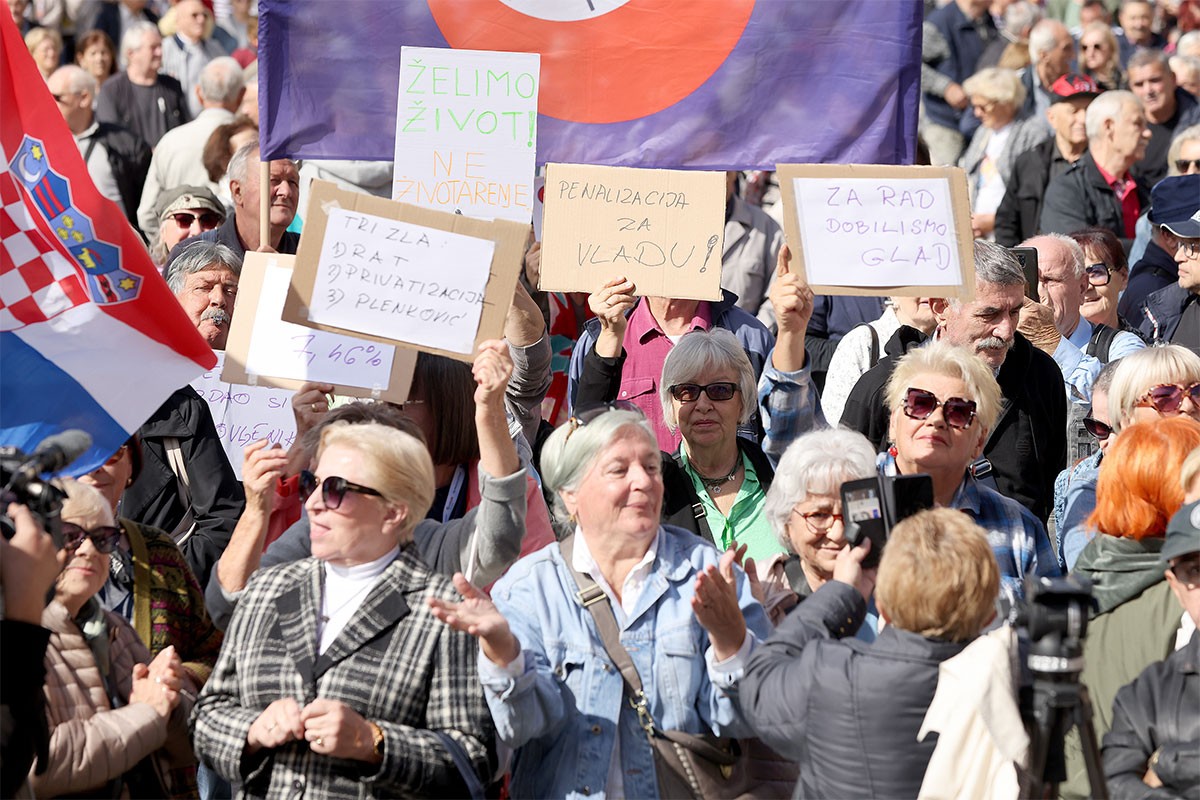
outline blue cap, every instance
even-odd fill
[[[1174,232],[1182,236],[1200,236],[1200,234],[1183,234],[1174,230],[1174,225],[1192,219],[1200,210],[1200,173],[1167,177],[1154,186],[1151,193],[1151,209],[1149,213],[1149,221],[1155,225],[1167,225]]]

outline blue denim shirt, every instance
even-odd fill
[[[624,699],[624,680],[607,655],[589,612],[576,597],[577,587],[556,543],[518,561],[493,588],[492,598],[522,644],[525,670],[518,679],[483,678],[483,686],[500,738],[515,750],[510,791],[513,797],[574,798],[604,796],[613,749],[618,735],[625,796],[650,799],[658,796],[652,749],[634,711]],[[734,701],[741,672],[712,676],[705,659],[710,640],[690,607],[696,578],[705,567],[719,563],[719,552],[709,543],[679,528],[662,526],[654,571],[621,632],[621,641],[633,659],[650,702],[650,710],[659,728],[698,733],[710,728],[717,735],[752,736]],[[743,572],[737,571],[739,601],[751,636],[764,640],[771,627],[761,606],[753,598]]]

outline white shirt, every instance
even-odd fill
[[[324,566],[325,572],[325,581],[320,618],[318,622],[319,654],[324,654],[348,624],[374,586],[378,583],[379,577],[399,554],[399,544],[381,558],[371,562],[350,566],[339,566],[326,562]]]

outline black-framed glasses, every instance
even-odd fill
[[[800,512],[794,509],[792,513],[803,518],[810,530],[815,533],[824,533],[830,530],[835,523],[843,520],[843,515],[825,510],[818,510],[807,512]]]
[[[1085,266],[1085,273],[1089,282],[1093,286],[1102,286],[1106,285],[1110,282],[1111,274],[1111,270],[1106,264],[1100,263],[1095,263]]]
[[[184,228],[190,228],[195,221],[199,219],[201,227],[205,230],[211,230],[217,227],[221,222],[221,217],[213,212],[204,212],[197,214],[186,212],[177,212],[170,215],[179,227]]]
[[[1194,556],[1188,557],[1185,556],[1177,560],[1170,568],[1172,572],[1179,581],[1185,585],[1187,589],[1193,590],[1200,586],[1200,558]]]
[[[375,489],[350,482],[343,478],[335,476],[329,476],[319,483],[322,490],[322,500],[325,507],[331,510],[339,509],[347,491],[370,496],[383,497],[382,493]],[[305,503],[316,489],[318,485],[318,479],[312,472],[305,470],[300,473],[299,480],[299,491],[302,499]]]
[[[717,402],[731,400],[738,391],[738,385],[733,382],[715,382],[704,385],[689,383],[676,384],[669,387],[669,393],[677,400],[684,403],[696,402],[702,393],[706,394],[710,400]]]
[[[121,538],[121,529],[115,526],[99,526],[90,530],[85,529],[77,524],[63,521],[61,525],[64,549],[73,552],[79,548],[85,539],[90,539],[97,550],[104,554],[111,554],[115,549]]]
[[[564,444],[578,430],[609,411],[630,411],[636,413],[644,419],[645,415],[641,408],[628,401],[618,400],[612,402],[592,405],[584,409],[577,410],[565,423],[569,428]]]
[[[906,392],[903,404],[903,411],[910,419],[921,420],[928,419],[938,407],[942,407],[944,420],[950,428],[965,429],[971,426],[976,416],[977,408],[976,402],[953,396],[942,402],[930,391],[909,387]]]
[[[1178,172],[1186,175],[1192,168],[1200,172],[1200,158],[1196,159],[1178,159],[1174,162]]]
[[[1092,417],[1088,416],[1082,420],[1083,426],[1088,433],[1099,441],[1106,441],[1113,432],[1113,430],[1111,426]]]
[[[1152,407],[1161,414],[1173,414],[1178,412],[1185,396],[1190,397],[1194,406],[1200,407],[1200,383],[1194,383],[1187,387],[1177,384],[1166,383],[1151,387],[1139,400],[1136,405],[1142,407]]]

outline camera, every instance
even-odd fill
[[[44,439],[30,455],[13,446],[0,446],[0,535],[9,540],[15,535],[15,523],[6,513],[9,503],[18,503],[26,506],[45,531],[51,536],[56,549],[62,549],[63,543],[60,522],[62,503],[65,496],[61,489],[42,477],[42,473],[55,473],[67,467],[92,445],[91,435],[79,430],[68,430]]]
[[[871,550],[862,564],[868,568],[877,566],[889,533],[894,525],[909,516],[934,506],[932,480],[926,473],[913,475],[880,476],[842,483],[840,491],[846,539],[852,547],[858,545],[865,537],[872,541]]]

